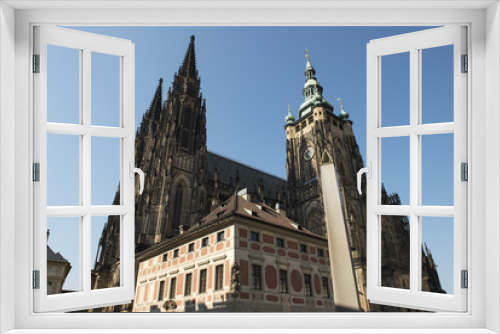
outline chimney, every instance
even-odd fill
[[[251,197],[249,193],[248,194],[248,190],[249,189],[245,188],[243,189],[239,191],[238,191],[237,195],[242,197],[244,199],[248,201],[251,201]]]
[[[47,242],[48,242],[50,235],[50,229],[47,229]]]
[[[184,232],[184,225],[179,225],[178,230],[179,230],[179,234],[182,235]]]
[[[277,202],[275,206],[275,210],[276,212],[285,216],[286,216],[286,212],[285,210],[281,208],[281,206],[279,202]]]

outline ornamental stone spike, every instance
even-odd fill
[[[340,105],[341,111],[339,115],[339,118],[343,120],[345,120],[349,119],[349,113],[346,112],[344,108],[343,104],[341,100],[341,98],[336,99],[338,100]]]

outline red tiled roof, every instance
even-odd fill
[[[181,238],[188,237],[192,233],[209,225],[223,218],[235,215],[257,221],[261,223],[286,229],[308,236],[314,237],[322,240],[327,241],[327,238],[316,234],[306,229],[270,207],[264,204],[249,201],[238,195],[234,195],[203,218],[196,224],[192,226],[184,233],[163,241],[137,254],[139,257],[155,253],[155,251]]]
[[[264,204],[252,202],[247,200],[241,196],[237,195],[234,195],[220,206],[211,212],[200,221],[200,224],[195,225],[189,229],[192,230],[201,226],[205,225],[218,218],[228,216],[232,214],[237,214],[243,217],[247,217],[271,225],[277,226],[307,235],[327,239],[306,229],[272,208]]]

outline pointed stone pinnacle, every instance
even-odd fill
[[[197,74],[196,63],[195,46],[194,44],[195,40],[195,36],[193,34],[190,39],[190,43],[187,50],[181,67],[179,70],[179,74],[192,76],[196,76]]]

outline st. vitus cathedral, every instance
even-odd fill
[[[352,128],[353,123],[341,104],[341,112],[335,116],[333,106],[323,96],[323,89],[316,79],[316,72],[306,54],[304,102],[299,108],[297,121],[289,108],[286,123],[287,181],[207,150],[206,117],[206,102],[199,90],[201,82],[196,66],[195,39],[192,35],[190,43],[181,66],[175,75],[164,102],[162,94],[164,80],[160,80],[150,106],[144,115],[136,134],[135,149],[135,165],[144,171],[146,176],[143,195],[136,194],[135,240],[137,253],[176,235],[197,223],[210,212],[241,189],[247,189],[253,200],[274,207],[305,228],[317,234],[326,235],[321,187],[320,162],[325,151],[334,161],[337,171],[358,289],[360,305],[364,311],[397,310],[393,308],[369,304],[366,298],[366,198],[356,192],[356,172],[364,166]],[[409,224],[407,218],[386,216],[382,222],[382,260],[383,272],[382,285],[409,289]],[[119,286],[119,219],[110,216],[101,236],[92,283],[94,289]],[[423,291],[443,292],[432,256],[426,247],[422,251]],[[382,188],[382,204],[400,204],[398,194],[389,194]],[[107,311],[129,311],[130,305],[103,309]],[[117,191],[115,202],[120,198]]]

